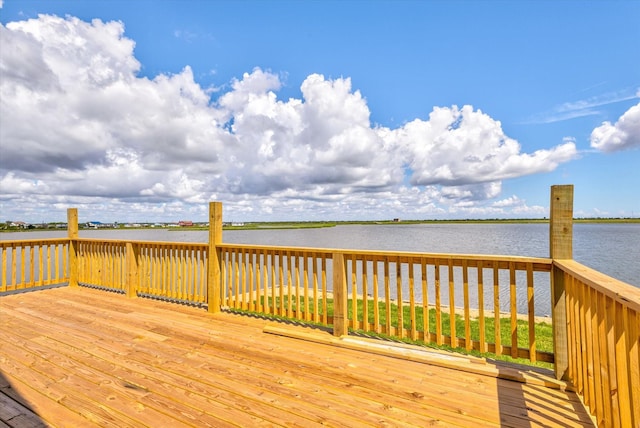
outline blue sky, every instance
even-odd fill
[[[34,221],[63,219],[68,206],[78,207],[93,219],[129,221],[205,220],[207,200],[222,200],[227,218],[248,221],[337,219],[547,217],[551,184],[574,184],[576,216],[640,216],[640,150],[640,2],[343,1],[134,1],[31,1],[3,1],[1,11],[0,209],[6,219]]]

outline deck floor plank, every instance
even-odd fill
[[[0,378],[13,392],[0,398],[15,403],[13,409],[22,409],[29,420],[52,426],[135,426],[482,426],[592,426],[591,419],[574,393],[359,351],[262,333],[264,326],[272,322],[262,318],[223,313],[210,315],[204,309],[144,298],[130,299],[118,294],[93,289],[66,287],[0,297]]]

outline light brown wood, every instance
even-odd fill
[[[550,258],[555,259],[572,259],[573,217],[573,185],[568,185],[551,186],[550,203],[550,222],[549,226]],[[567,321],[564,275],[557,269],[552,269],[551,284],[552,312],[554,341],[555,371],[558,379],[568,379],[568,342],[566,325]]]
[[[640,304],[637,290],[630,286],[593,270],[571,260],[556,260],[553,265],[563,276],[567,309],[567,378],[572,381],[599,423],[604,426],[634,426],[638,424],[640,393],[640,369],[638,369],[638,344],[640,340],[637,321]]]
[[[500,312],[499,271],[498,266],[494,264],[493,271],[493,293],[494,308],[493,312],[494,316],[494,337],[495,351],[496,355],[502,355],[501,334],[500,316]]]
[[[640,312],[633,312],[629,311],[629,340],[627,341],[629,349],[628,348],[629,362],[629,382],[631,386],[630,391],[631,399],[631,403],[640,403]],[[640,426],[640,405],[632,405],[632,413],[633,421],[632,425]]]
[[[67,211],[67,226],[69,242],[69,285],[73,287],[78,286],[78,261],[77,257],[78,251],[78,212],[77,208],[69,208]]]
[[[343,253],[334,253],[332,262],[333,268],[333,293],[334,303],[333,326],[333,334],[339,337],[348,334],[348,324],[349,320],[347,315],[348,295],[346,280],[346,267]]]
[[[421,427],[434,425],[481,427],[516,426],[594,426],[575,393],[544,387],[541,373],[525,373],[532,383],[522,383],[498,377],[522,376],[523,372],[510,367],[473,362],[474,357],[455,357],[461,370],[374,353],[371,343],[359,350],[262,333],[269,321],[224,313],[210,314],[205,310],[145,298],[134,299],[93,289],[68,287],[0,297],[0,371],[7,386],[0,388],[0,395],[34,410],[41,422],[54,426],[249,426],[390,426]],[[493,375],[472,372],[482,366],[493,367]],[[438,358],[443,363],[448,360],[443,356]],[[313,330],[330,338],[330,334]]]
[[[222,286],[220,266],[221,257],[219,248],[219,244],[222,243],[222,234],[223,208],[221,202],[210,202],[209,207],[209,215],[208,260],[207,270],[208,274],[207,280],[208,312],[215,313],[221,310],[221,300],[220,291]]]

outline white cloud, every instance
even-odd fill
[[[551,171],[561,163],[574,159],[577,154],[575,144],[570,140],[549,150],[539,150],[532,154],[522,153],[518,142],[504,134],[500,123],[481,111],[468,105],[461,107],[435,107],[427,121],[417,119],[392,132],[389,138],[402,148],[412,172],[411,182],[416,185],[444,184],[449,185],[463,185],[482,182],[492,182],[525,175]]]
[[[640,147],[640,103],[633,106],[622,115],[615,124],[607,121],[592,131],[590,141],[593,148],[606,152],[611,152],[631,149]]]
[[[212,91],[197,84],[188,65],[180,73],[149,78],[138,76],[141,65],[134,55],[134,42],[125,36],[122,22],[82,21],[76,18],[41,15],[36,19],[0,25],[0,65],[0,141],[3,147],[0,162],[0,207],[5,215],[26,216],[38,222],[45,213],[72,205],[108,216],[164,217],[187,213],[206,217],[206,200],[223,200],[227,211],[251,218],[371,218],[440,216],[455,213],[462,215],[509,215],[508,206],[491,204],[501,194],[502,180],[549,171],[577,156],[572,140],[534,153],[523,153],[518,142],[505,134],[499,121],[470,106],[435,107],[427,120],[417,119],[395,129],[372,126],[367,101],[359,91],[353,91],[350,78],[328,79],[318,74],[309,75],[301,84],[301,99],[278,100],[277,93],[282,87],[281,76],[258,68],[229,83],[229,89],[212,102]],[[522,209],[524,202],[512,207]]]

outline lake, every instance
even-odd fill
[[[330,228],[313,229],[257,230],[236,230],[223,232],[223,241],[227,243],[284,246],[407,251],[416,252],[505,255],[549,257],[549,224],[468,223],[438,224],[342,225]],[[574,227],[573,259],[599,271],[640,288],[640,224],[576,223]],[[178,229],[118,229],[114,230],[80,230],[80,236],[110,239],[181,242],[207,242],[208,231],[190,231]],[[0,233],[0,240],[31,239],[66,236],[66,231],[33,231],[33,232]],[[545,316],[550,308],[548,286],[536,291],[537,306],[535,312]]]

